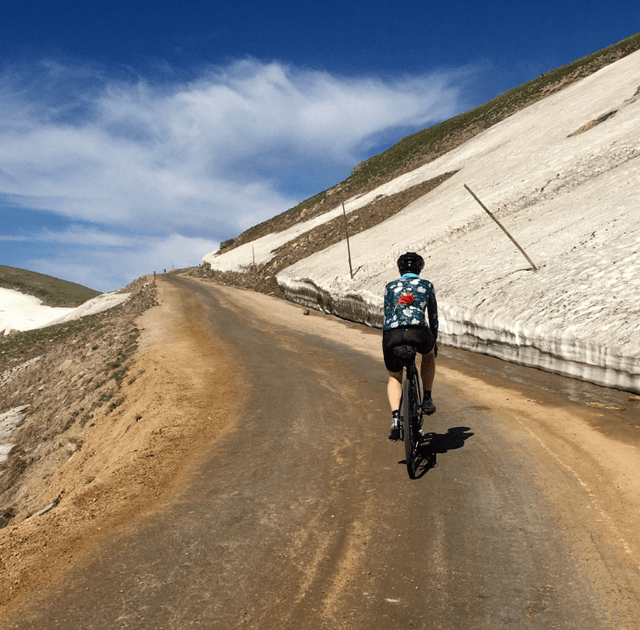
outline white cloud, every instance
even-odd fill
[[[298,70],[278,63],[267,64],[246,60],[206,72],[198,81],[163,89],[141,81],[135,84],[101,81],[101,90],[92,85],[83,95],[77,86],[66,94],[44,90],[44,100],[34,102],[34,90],[28,90],[28,103],[15,89],[2,93],[2,116],[5,122],[0,129],[0,193],[25,196],[33,208],[50,210],[71,218],[139,228],[151,219],[173,230],[218,222],[228,231],[241,227],[244,215],[265,218],[299,201],[277,191],[278,165],[295,157],[302,164],[319,159],[352,166],[361,158],[356,151],[371,137],[393,126],[424,125],[456,113],[461,74],[442,74],[390,81],[372,78],[343,78],[322,72]],[[41,81],[74,83],[58,64],[49,64]],[[80,69],[81,81],[86,81],[87,68]]]
[[[67,279],[101,291],[109,291],[125,286],[134,279],[143,275],[179,268],[198,265],[204,253],[218,249],[219,242],[204,238],[190,238],[174,233],[161,237],[132,237],[112,235],[108,238],[98,232],[92,233],[88,230],[84,241],[77,238],[81,233],[66,232],[58,234],[40,234],[39,240],[64,244],[63,254],[54,258],[44,257],[36,257],[29,261],[29,268],[56,277]]]
[[[128,248],[135,247],[140,241],[139,237],[132,235],[124,235],[96,229],[73,225],[69,229],[62,231],[57,231],[45,229],[33,237],[33,239],[44,243],[53,244],[72,245],[93,248],[99,247]]]
[[[31,258],[38,270],[105,290],[150,271],[195,264],[223,240],[300,202],[301,189],[313,195],[328,183],[309,189],[323,172],[346,172],[367,156],[361,153],[388,129],[425,126],[460,112],[460,92],[473,76],[471,70],[385,80],[374,77],[342,77],[280,64],[246,60],[204,70],[195,82],[159,86],[137,79],[135,83],[109,78],[104,71],[87,66],[72,68],[54,62],[4,71],[0,78],[0,198],[13,200],[8,209],[14,225],[20,221],[20,207],[51,212],[59,218],[48,231],[34,225],[33,215],[20,230],[20,239],[30,230],[33,242],[48,243],[50,249]]]

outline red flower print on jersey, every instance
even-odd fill
[[[414,301],[414,295],[413,295],[409,293],[406,293],[402,294],[398,302],[398,306],[403,304],[407,305],[411,305]]]

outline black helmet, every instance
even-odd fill
[[[399,257],[397,263],[400,274],[411,273],[420,274],[424,266],[424,259],[418,254],[414,252],[408,252]]]

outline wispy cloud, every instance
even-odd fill
[[[133,239],[114,237],[115,247],[113,243],[105,243],[105,239],[96,234],[84,243],[78,242],[72,238],[68,240],[54,236],[54,242],[64,241],[65,247],[65,256],[35,256],[28,261],[29,268],[61,278],[65,278],[101,291],[108,291],[123,287],[137,277],[155,272],[161,273],[166,270],[177,269],[198,264],[203,254],[217,249],[220,243],[205,238],[187,237],[173,233],[160,237],[137,237]]]
[[[373,77],[342,77],[280,64],[246,60],[204,70],[196,81],[162,86],[139,79],[111,77],[93,67],[67,67],[51,61],[36,67],[6,69],[0,77],[0,193],[25,208],[45,210],[92,227],[90,232],[75,231],[47,235],[48,240],[71,245],[75,235],[90,237],[98,248],[120,247],[113,234],[127,231],[161,239],[180,234],[187,241],[205,245],[228,237],[299,202],[300,190],[294,190],[296,179],[308,181],[308,173],[352,167],[380,133],[392,128],[425,126],[460,112],[460,94],[472,74],[469,70],[387,80]]]
[[[139,245],[140,241],[139,237],[132,235],[124,235],[94,228],[88,228],[76,225],[73,225],[67,229],[55,231],[56,230],[45,229],[40,232],[33,235],[32,239],[43,243],[52,244],[59,244],[73,246],[80,246],[90,248],[104,247],[117,248],[130,248]]]

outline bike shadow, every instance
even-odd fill
[[[437,465],[437,455],[446,453],[451,450],[459,449],[464,447],[466,440],[473,436],[474,434],[469,427],[451,427],[445,434],[441,434],[433,432],[425,433],[422,438],[417,450],[418,464],[416,471],[416,479],[423,476]]]

